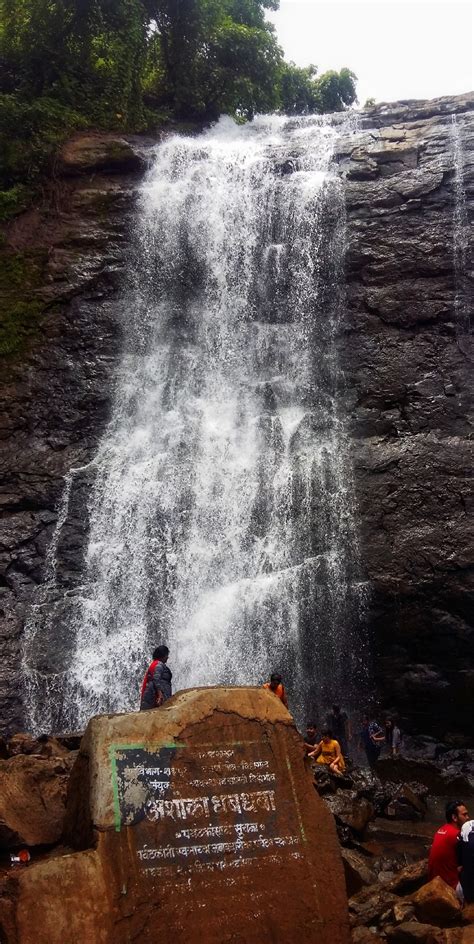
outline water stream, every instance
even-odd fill
[[[37,669],[43,619],[37,605],[26,629],[25,670],[30,729],[45,728],[45,704],[49,705],[48,724],[52,729],[81,728],[93,712],[135,709],[139,682],[155,644],[168,643],[176,688],[215,684],[261,684],[274,669],[282,671],[297,718],[335,700],[354,705],[366,662],[361,631],[363,605],[350,451],[342,410],[343,380],[337,359],[337,339],[344,313],[345,214],[343,185],[332,163],[339,127],[319,118],[293,120],[272,116],[238,127],[228,118],[198,137],[171,136],[159,146],[141,191],[127,291],[124,300],[124,353],[117,380],[112,419],[93,461],[95,474],[89,500],[89,535],[81,581],[68,612],[69,668],[55,673]],[[67,518],[68,491],[60,514],[59,530]],[[54,567],[49,569],[49,586],[55,583]]]

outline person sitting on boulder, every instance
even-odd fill
[[[430,880],[438,876],[454,889],[458,887],[459,879],[458,856],[457,850],[459,837],[461,828],[469,818],[469,814],[464,804],[459,801],[449,801],[446,806],[445,813],[446,823],[436,831],[429,854],[428,867]]]
[[[156,648],[153,653],[153,660],[147,670],[142,684],[140,710],[148,710],[160,706],[172,696],[172,674],[169,668],[166,664],[169,656],[169,650],[167,646],[161,645]]]
[[[345,769],[345,764],[341,749],[338,741],[332,738],[332,732],[329,728],[322,732],[322,739],[314,750],[307,756],[315,758],[318,764],[324,764],[328,766],[330,771],[340,777]]]
[[[277,673],[272,673],[269,682],[264,683],[263,687],[271,692],[279,698],[288,710],[288,703],[285,689],[282,680],[282,676]]]
[[[314,751],[315,747],[319,744],[320,738],[317,733],[317,727],[315,722],[311,721],[307,722],[306,731],[304,737],[306,753],[309,754]]]
[[[468,819],[463,822],[457,842],[456,850],[457,854],[457,861],[460,867],[460,884],[462,892],[462,897],[459,893],[459,889],[457,889],[458,896],[461,900],[469,904],[474,902],[474,820]],[[459,808],[465,810],[464,805]]]

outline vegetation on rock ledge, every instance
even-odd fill
[[[0,190],[0,215],[4,218],[21,208],[26,194],[19,187],[31,187],[57,145],[73,130],[82,127],[135,131],[154,130],[169,117],[209,122],[225,112],[243,120],[258,112],[279,110],[292,114],[341,110],[355,100],[355,76],[347,69],[317,77],[315,66],[302,69],[285,62],[265,10],[278,8],[278,0],[0,0]]]

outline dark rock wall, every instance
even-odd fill
[[[89,135],[72,140],[59,161],[42,205],[22,216],[6,229],[0,260],[0,271],[10,277],[12,271],[31,273],[33,262],[35,279],[17,279],[14,301],[25,313],[23,333],[13,335],[6,317],[2,322],[6,355],[2,360],[2,381],[0,389],[0,730],[13,731],[22,727],[22,701],[20,669],[22,628],[32,593],[43,578],[46,554],[53,534],[65,476],[71,468],[85,465],[92,456],[108,418],[112,392],[112,376],[120,344],[120,311],[118,300],[122,284],[129,223],[136,189],[146,160],[147,142],[120,142],[117,148],[113,137]],[[61,535],[61,585],[64,590],[81,564],[86,527],[84,511],[88,480],[75,496],[75,506]],[[0,280],[0,301],[6,310],[11,303],[11,277]]]
[[[455,277],[453,233],[466,241],[474,187],[474,99],[463,97],[426,103],[399,103],[362,113],[359,131],[341,142],[338,161],[347,186],[347,317],[339,344],[346,380],[347,411],[352,432],[362,558],[368,582],[367,616],[373,639],[374,687],[385,710],[397,710],[408,727],[443,736],[449,731],[469,730],[474,681],[474,631],[469,616],[471,587],[468,477],[471,466],[469,450],[469,355],[465,316],[471,302],[472,245],[466,245],[465,275]],[[0,303],[13,291],[20,298],[26,328],[13,344],[3,369],[0,478],[1,529],[0,546],[0,604],[4,617],[0,633],[0,716],[3,730],[21,728],[20,646],[23,622],[31,595],[44,576],[45,555],[54,530],[64,474],[90,460],[108,417],[120,340],[120,294],[134,194],[150,142],[90,135],[76,138],[64,151],[43,206],[21,217],[8,229],[1,258],[4,271],[30,272],[30,279],[0,280]],[[73,583],[81,562],[87,524],[84,512],[88,483],[87,474],[60,540],[61,589]],[[459,215],[459,181],[453,165],[453,113],[463,141],[465,214]]]
[[[364,119],[359,140],[348,142],[347,152],[340,155],[341,169],[347,176],[348,247],[347,268],[348,313],[345,336],[341,340],[341,354],[346,374],[348,410],[352,431],[363,559],[371,589],[369,605],[376,683],[386,710],[398,710],[410,726],[442,736],[456,729],[471,733],[471,708],[474,691],[474,631],[472,621],[472,521],[469,517],[469,491],[472,456],[470,441],[470,357],[465,315],[472,304],[473,245],[467,230],[473,215],[474,173],[474,99],[464,97],[436,102],[379,107]],[[465,208],[459,208],[460,178],[453,167],[455,130],[451,116],[455,113],[462,145]],[[465,269],[455,275],[453,238],[465,246]]]

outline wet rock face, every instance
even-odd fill
[[[111,377],[118,358],[121,314],[117,301],[122,282],[129,221],[149,142],[114,140],[112,136],[86,135],[74,137],[58,158],[57,177],[42,206],[15,220],[5,232],[5,244],[0,254],[0,312],[8,314],[1,324],[3,351],[0,396],[0,504],[2,519],[0,546],[0,702],[1,731],[11,732],[22,728],[21,637],[24,619],[33,590],[43,580],[46,554],[57,522],[58,504],[64,485],[64,478],[72,467],[87,466],[108,419],[112,389]],[[85,470],[73,512],[64,528],[58,562],[62,590],[66,592],[81,566],[87,526],[86,503],[92,477]],[[10,311],[22,329],[14,333],[7,316]],[[61,658],[61,633],[50,644]]]
[[[362,131],[341,146],[340,167],[345,176],[348,223],[347,286],[347,318],[340,348],[347,384],[347,407],[352,432],[362,554],[369,590],[369,609],[376,683],[386,710],[401,712],[405,726],[438,735],[469,728],[474,676],[469,667],[474,651],[471,563],[472,532],[468,515],[468,479],[473,458],[469,442],[469,353],[465,315],[472,302],[473,247],[468,228],[472,218],[474,126],[473,96],[428,103],[410,103],[379,107],[362,117]],[[461,247],[465,264],[456,265]]]
[[[469,667],[474,655],[467,478],[473,460],[468,446],[469,366],[464,316],[472,300],[472,286],[466,274],[474,269],[466,224],[472,216],[474,124],[472,97],[380,106],[362,114],[359,133],[342,138],[337,158],[345,183],[347,211],[347,315],[338,344],[346,382],[346,405],[352,437],[362,563],[367,579],[367,619],[372,639],[375,684],[386,710],[401,713],[403,727],[441,736],[470,727],[474,672]],[[136,190],[152,141],[89,134],[75,136],[57,159],[58,178],[43,206],[17,219],[8,230],[2,256],[6,277],[0,280],[0,301],[20,298],[21,334],[7,340],[8,355],[0,397],[2,456],[0,463],[1,540],[0,545],[0,728],[9,732],[23,727],[20,664],[23,625],[33,591],[44,578],[46,554],[57,522],[58,503],[69,469],[82,467],[58,550],[58,580],[65,613],[44,636],[45,663],[62,671],[70,648],[69,592],[79,583],[88,526],[86,508],[94,472],[88,467],[108,418],[120,343],[121,295],[129,225]]]
[[[77,940],[124,944],[138,937],[153,940],[168,943],[198,939],[213,944],[237,941],[294,943],[349,944],[349,928],[342,865],[332,816],[315,792],[300,738],[286,709],[269,692],[249,688],[192,690],[177,694],[163,708],[141,713],[97,717],[91,721],[83,739],[77,764],[71,776],[65,838],[81,852],[40,862],[15,875],[0,888],[0,929],[6,944],[55,944],[72,938],[64,933],[67,913]],[[70,901],[69,888],[76,884],[75,902]],[[27,909],[33,897],[37,897],[34,912]],[[51,927],[49,914],[55,913],[55,927]],[[49,881],[49,894],[41,895]]]

